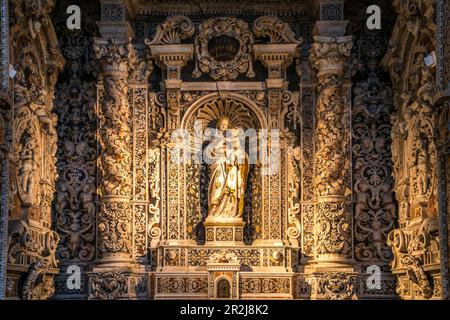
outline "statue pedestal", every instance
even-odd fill
[[[239,219],[210,218],[207,218],[204,224],[205,228],[206,236],[206,245],[243,245],[243,229],[246,223]]]

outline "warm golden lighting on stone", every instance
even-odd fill
[[[81,30],[68,30],[65,1],[0,0],[0,156],[1,181],[0,234],[0,299],[14,300],[79,299],[283,299],[449,299],[448,232],[450,203],[449,110],[450,74],[449,1],[378,1],[382,29],[370,29],[366,22],[368,1],[347,0],[293,1],[287,0],[229,1],[196,1],[196,6],[174,1],[81,1]],[[183,312],[192,315],[199,310],[188,307]]]

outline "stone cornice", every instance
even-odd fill
[[[197,1],[198,5],[194,5],[185,1],[181,0],[131,0],[133,10],[136,14],[143,15],[153,14],[154,15],[178,15],[201,16],[208,15],[215,16],[240,15],[246,13],[252,12],[256,15],[276,15],[281,17],[286,16],[307,15],[314,14],[318,8],[318,1],[314,0],[281,0],[277,1],[271,0],[257,0],[250,3],[236,0],[231,1],[223,0],[209,1],[205,0]]]
[[[288,66],[292,63],[293,58],[300,56],[298,45],[296,44],[260,44],[253,46],[254,50],[254,54],[256,59],[261,61],[267,68],[276,67],[280,67],[284,72]]]
[[[184,66],[187,62],[193,58],[193,54],[194,48],[192,44],[175,44],[173,45],[155,45],[149,46],[151,54],[153,58],[162,62],[166,66]]]

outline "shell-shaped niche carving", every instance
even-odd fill
[[[251,110],[242,103],[231,98],[222,97],[205,103],[202,107],[199,108],[191,119],[188,128],[194,128],[194,122],[201,122],[201,128],[204,129],[213,122],[223,117],[228,117],[230,121],[230,125],[232,128],[253,129],[258,128],[258,122],[253,115]]]

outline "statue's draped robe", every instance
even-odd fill
[[[233,154],[227,156],[221,148],[227,147],[226,139],[219,135],[213,143],[211,154],[215,160],[209,166],[210,181],[208,194],[209,196],[209,212],[207,216],[217,218],[242,218],[244,206],[244,198],[249,165],[248,162],[248,156],[240,145],[237,151],[230,150]],[[240,161],[232,158],[239,157],[238,153],[242,154],[242,160]]]

